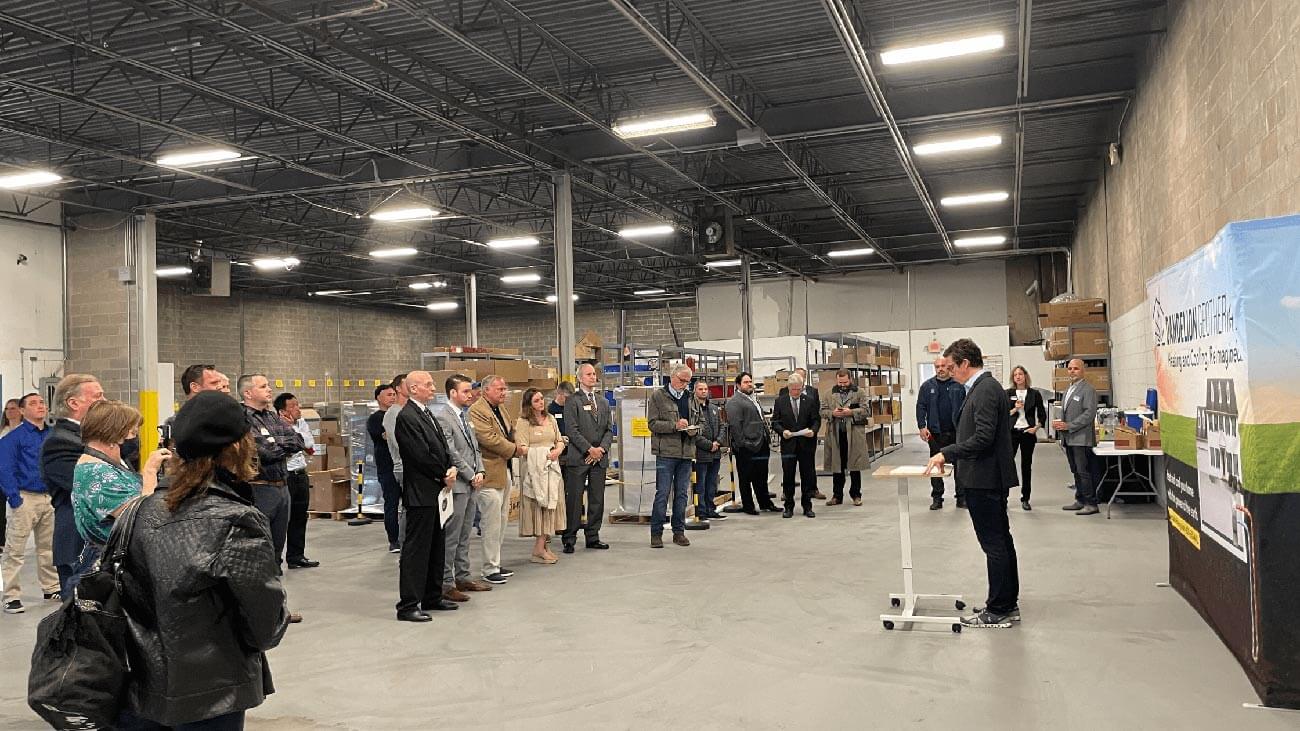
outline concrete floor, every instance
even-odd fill
[[[852,728],[1146,729],[1296,729],[1298,715],[1241,708],[1256,699],[1241,670],[1210,630],[1174,591],[1154,586],[1167,576],[1165,525],[1154,506],[1120,507],[1114,519],[1079,518],[1058,509],[1069,497],[1064,459],[1053,447],[1039,448],[1036,511],[1011,515],[1021,559],[1023,626],[951,634],[947,627],[885,632],[876,616],[888,608],[887,593],[901,590],[895,484],[868,480],[864,507],[818,507],[817,519],[742,516],[690,535],[694,545],[650,550],[645,526],[609,526],[602,534],[613,550],[563,556],[555,567],[528,564],[529,541],[513,538],[506,545],[507,564],[518,572],[510,583],[424,625],[394,622],[397,556],[386,554],[382,527],[312,521],[308,552],[324,566],[287,575],[291,605],[306,616],[269,656],[279,691],[250,714],[250,729],[555,728],[829,729]],[[951,507],[933,514],[919,495],[912,502],[918,591],[957,592],[982,602],[984,565],[966,514]],[[0,617],[0,728],[38,728],[23,699],[30,648],[39,612]],[[919,462],[924,452],[914,447],[890,456],[890,463]]]

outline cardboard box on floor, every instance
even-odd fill
[[[346,471],[340,469],[321,472],[309,472],[310,492],[308,509],[313,512],[337,512],[351,507],[354,501],[352,495],[351,482]]]
[[[1106,322],[1106,308],[1105,301],[1101,299],[1083,299],[1083,300],[1055,303],[1043,303],[1039,305],[1039,327],[1054,327],[1075,324],[1098,324]]]

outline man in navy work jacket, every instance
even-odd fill
[[[916,411],[919,433],[922,439],[927,442],[931,457],[954,442],[958,419],[967,390],[952,378],[946,359],[941,357],[934,361],[935,376],[925,381],[921,386],[918,394]],[[942,477],[932,477],[931,481],[932,489],[932,503],[929,510],[942,509],[945,486]],[[955,487],[956,505],[959,509],[966,507],[962,488],[958,483]]]

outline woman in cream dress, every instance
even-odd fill
[[[523,394],[521,414],[514,427],[515,443],[527,447],[527,453],[521,458],[520,537],[535,537],[531,563],[554,564],[558,559],[549,549],[549,537],[565,529],[566,521],[563,475],[559,465],[559,460],[567,445],[567,440],[561,436],[555,418],[547,412],[545,397],[540,390],[529,388]]]

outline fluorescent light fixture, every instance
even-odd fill
[[[1004,39],[1002,34],[996,33],[918,46],[899,48],[882,52],[880,58],[883,65],[893,65],[934,60],[1003,49]]]
[[[727,260],[721,260],[708,262],[704,265],[708,268],[719,268],[740,266],[741,262],[741,259],[729,259]]]
[[[345,294],[351,292],[351,290],[341,289],[336,289],[334,290],[325,290],[313,292],[313,296],[325,296]]]
[[[157,268],[155,271],[156,276],[161,277],[166,277],[187,275],[193,272],[190,267],[182,266],[173,266],[171,267],[167,267]]]
[[[1008,200],[1010,194],[1005,191],[991,191],[979,193],[945,197],[941,199],[941,205],[951,207],[1002,202]]]
[[[426,206],[407,207],[379,210],[370,214],[370,218],[377,221],[386,221],[391,222],[433,218],[438,215],[438,211]]]
[[[548,294],[545,298],[547,302],[552,303],[558,302],[558,295],[554,294]],[[576,301],[579,299],[579,295],[573,293],[572,297],[572,301]]]
[[[459,305],[457,301],[442,301],[440,302],[431,302],[426,305],[426,309],[433,311],[452,311],[458,309]]]
[[[60,175],[47,171],[26,171],[7,175],[0,176],[0,188],[7,189],[15,189],[41,186],[56,183],[63,179]]]
[[[433,288],[434,284],[430,282],[413,282],[408,285],[408,287],[414,290],[425,290]]]
[[[657,224],[651,225],[625,228],[619,231],[620,238],[634,238],[669,235],[675,231],[674,226],[667,224]]]
[[[634,295],[639,296],[649,296],[666,294],[666,290],[662,289],[644,289],[634,291]]]
[[[238,151],[221,148],[194,150],[171,153],[157,158],[156,162],[160,165],[171,167],[186,167],[212,163],[226,162],[241,159],[242,155]]]
[[[413,256],[419,253],[418,249],[411,247],[399,247],[395,248],[379,249],[368,252],[372,257],[381,258],[387,258]]]
[[[981,135],[969,137],[941,140],[915,145],[912,150],[917,155],[924,156],[997,147],[1002,143],[1001,135]]]
[[[511,273],[500,276],[500,280],[504,283],[509,284],[519,284],[540,282],[541,278],[539,273],[527,271]]]
[[[521,237],[494,239],[487,242],[488,247],[496,249],[509,249],[535,247],[539,245],[539,238],[529,236],[527,237]]]
[[[994,245],[999,245],[1006,242],[1007,237],[1003,235],[987,235],[983,236],[973,236],[960,238],[953,240],[953,246],[960,248],[965,248]]]
[[[833,258],[838,258],[864,256],[874,253],[874,248],[868,247],[863,248],[843,249],[830,251],[827,255]]]
[[[700,110],[662,117],[648,117],[628,119],[616,123],[613,127],[615,134],[624,139],[660,135],[678,132],[712,127],[716,125],[716,119],[709,110]]]
[[[253,260],[252,265],[260,270],[289,269],[296,266],[301,263],[297,258],[291,257],[283,258],[262,258]]]

